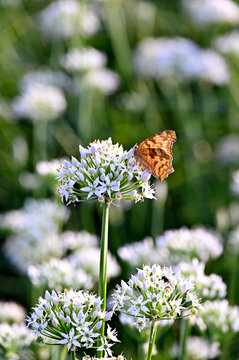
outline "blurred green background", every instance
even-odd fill
[[[239,34],[229,41],[229,34],[236,34],[239,22],[239,1],[218,2],[219,11],[214,9],[215,1],[207,8],[207,1],[180,1],[92,0],[66,1],[61,11],[54,1],[36,0],[0,0],[0,185],[1,213],[23,207],[26,198],[53,198],[56,194],[57,181],[51,176],[42,176],[36,169],[38,162],[61,158],[78,157],[78,144],[85,146],[96,138],[102,140],[112,136],[113,143],[118,142],[128,149],[155,133],[167,129],[176,130],[177,140],[173,147],[173,164],[175,172],[169,176],[164,187],[159,187],[159,201],[146,200],[133,206],[112,207],[110,223],[109,248],[122,265],[122,274],[110,283],[110,290],[120,278],[128,279],[127,267],[117,256],[117,249],[124,244],[141,240],[146,236],[161,235],[165,230],[202,225],[220,233],[225,251],[218,259],[208,262],[206,272],[221,275],[228,288],[228,297],[231,305],[239,305],[239,293],[236,280],[238,276],[238,254],[227,252],[227,242],[231,231],[236,229],[239,224],[239,183],[237,171],[239,167]],[[0,259],[0,299],[18,302],[28,309],[34,304],[31,293],[32,287],[26,274],[20,273],[4,254],[4,249]],[[99,204],[88,202],[75,206],[69,205],[70,217],[61,227],[65,230],[84,230],[100,236],[101,224],[101,210]],[[49,106],[45,100],[34,99],[34,89],[40,84],[56,87],[60,93]],[[234,333],[227,342],[220,358],[235,360],[239,358],[239,338]],[[131,334],[128,338],[122,325],[116,325],[120,331],[123,349],[127,337],[128,356],[136,359],[137,336]],[[97,63],[98,55],[94,53],[83,59],[72,54],[66,57],[73,48],[79,51],[88,47],[92,47],[103,53],[101,66]],[[173,334],[172,330],[162,331],[161,337],[166,347],[178,333],[177,325]],[[1,246],[3,250],[9,234],[7,229],[1,229]],[[164,39],[160,43],[143,47],[147,38]],[[96,76],[93,72],[100,67],[115,72]],[[166,348],[157,359],[171,359]],[[200,8],[193,9],[193,2],[205,7],[200,18]],[[224,43],[218,40],[224,36]],[[179,41],[186,38],[186,44]],[[209,56],[209,49],[215,55]]]

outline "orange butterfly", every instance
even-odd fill
[[[172,150],[172,146],[176,139],[176,135],[175,131],[171,130],[165,130],[154,135],[141,142],[140,145],[135,145],[134,155],[136,160],[140,165],[144,167],[154,176],[161,181],[174,171],[172,164],[173,157]]]

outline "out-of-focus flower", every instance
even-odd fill
[[[226,135],[220,139],[216,146],[215,152],[215,156],[217,160],[221,163],[226,165],[239,164],[239,136],[238,136],[234,134],[229,134],[227,135]]]
[[[64,111],[66,107],[66,101],[62,91],[58,88],[54,86],[37,83],[27,87],[25,91],[23,91],[21,95],[15,98],[12,104],[12,107],[16,117],[22,117],[30,119],[34,122],[39,121],[44,121],[53,120],[60,116]]]
[[[46,289],[54,289],[57,291],[61,291],[66,288],[89,289],[93,289],[93,282],[91,276],[87,274],[82,268],[75,263],[71,262],[66,258],[62,259],[51,258],[49,261],[39,265],[30,265],[28,268],[28,275],[32,283],[36,286],[40,286]]]
[[[126,360],[124,356],[122,355],[117,356],[119,357],[110,357],[106,356],[108,357],[99,358],[95,357],[91,357],[87,355],[83,357],[82,360]]]
[[[193,285],[180,274],[180,271],[175,272],[170,268],[153,265],[152,267],[145,265],[142,270],[140,268],[135,275],[131,275],[130,279],[126,284],[122,279],[121,286],[118,285],[112,296],[112,302],[113,310],[121,312],[131,317],[136,317],[138,321],[134,324],[140,331],[154,322],[161,320],[170,320],[185,316],[183,313],[187,309],[187,316],[195,314],[202,308],[196,294],[192,293]]]
[[[216,234],[203,228],[192,229],[191,230],[184,227],[177,230],[168,230],[161,236],[156,237],[156,244],[154,245],[152,237],[148,237],[139,242],[127,244],[118,249],[118,254],[122,260],[128,263],[131,268],[141,266],[150,260],[153,263],[164,264],[168,266],[171,264],[176,265],[183,261],[190,262],[195,257],[201,261],[206,262],[211,258],[216,258],[220,256],[223,250],[223,246],[221,245],[219,236]]]
[[[71,92],[72,85],[72,81],[71,80],[67,75],[60,71],[53,71],[49,68],[40,68],[42,69],[32,70],[24,74],[20,81],[20,87],[21,91],[25,91],[29,88],[31,88],[39,84],[44,85],[51,86],[59,88],[62,88],[70,92]]]
[[[81,156],[80,161],[73,157],[71,162],[65,161],[59,172],[58,178],[60,182],[58,192],[62,200],[64,199],[69,202],[78,202],[80,198],[87,199],[98,199],[99,203],[118,201],[122,199],[139,201],[144,199],[144,197],[153,198],[154,191],[150,186],[149,181],[150,175],[147,170],[142,170],[137,163],[133,155],[134,147],[129,151],[124,151],[122,147],[118,144],[112,144],[111,138],[105,141],[95,141],[86,148],[79,146],[79,151]]]
[[[67,54],[63,55],[60,59],[60,63],[67,71],[71,72],[86,71],[103,67],[106,63],[106,55],[100,51],[92,47],[88,47],[86,48],[80,48],[82,49],[74,48],[70,49]]]
[[[7,359],[11,360],[20,359],[31,359],[32,355],[30,347],[34,340],[34,338],[30,332],[24,324],[15,324],[11,325],[4,323],[0,325],[0,358],[4,360]]]
[[[35,238],[42,239],[46,233],[56,233],[59,231],[60,225],[68,219],[69,215],[69,211],[65,207],[58,203],[52,200],[48,199],[41,199],[37,200],[32,198],[27,198],[22,209],[9,211],[4,214],[1,214],[0,219],[0,227],[6,229],[10,230],[18,235],[21,234],[28,235]]]
[[[62,158],[58,159],[54,159],[49,161],[41,161],[37,163],[36,168],[37,173],[43,176],[50,175],[54,176],[54,177],[58,174],[58,170],[60,167],[64,159]]]
[[[227,299],[223,300],[207,301],[202,305],[204,305],[203,309],[200,314],[203,321],[207,330],[215,340],[222,340],[223,336],[227,333],[234,332],[239,332],[239,306],[230,306]]]
[[[187,340],[186,350],[187,358],[187,359],[194,360],[204,360],[213,359],[219,356],[221,352],[220,350],[220,346],[219,342],[211,342],[201,337],[194,336],[190,336]],[[172,357],[174,358],[178,358],[179,350],[179,346],[175,344],[172,348],[171,353]]]
[[[110,348],[114,343],[108,343],[109,337],[100,338],[101,331],[100,330],[103,324],[103,320],[106,321],[110,320],[112,313],[102,312],[101,308],[102,300],[98,297],[85,291],[68,291],[66,290],[63,293],[52,291],[51,295],[47,290],[44,298],[39,298],[39,302],[35,307],[33,312],[27,320],[33,334],[38,337],[39,341],[45,341],[50,338],[54,340],[53,344],[60,344],[67,345],[68,351],[74,351],[79,347],[88,349],[96,346],[97,339],[100,342],[99,350],[103,345],[105,356],[112,356],[112,352]]]
[[[95,247],[85,247],[75,252],[69,256],[69,261],[71,262],[72,266],[79,267],[92,277],[94,283],[97,283],[99,276],[100,249]],[[114,256],[108,251],[107,268],[107,279],[108,281],[113,277],[117,277],[120,273],[120,268]]]
[[[216,37],[213,42],[213,46],[220,52],[224,54],[230,54],[239,55],[239,31],[234,30],[234,31],[228,33],[224,35]]]
[[[189,79],[204,80],[217,85],[222,85],[228,82],[230,77],[229,69],[224,59],[219,54],[214,51],[201,49],[191,40],[179,37],[175,38],[163,38],[149,38],[142,41],[137,48],[134,55],[134,64],[136,72],[141,76],[152,77],[158,80],[168,78],[175,80],[191,80]]]
[[[17,268],[23,272],[27,271],[28,266],[32,264],[39,264],[53,256],[54,257],[62,256],[63,248],[58,232],[62,223],[67,220],[69,212],[67,211],[65,207],[49,199],[33,200],[35,199],[27,199],[24,205],[23,209],[10,211],[0,217],[0,226],[3,228],[10,229],[15,235],[8,237],[4,245],[4,253]]]
[[[223,247],[220,241],[221,240],[218,234],[203,228],[188,229],[185,227],[177,230],[170,230],[166,231],[163,235],[156,238],[156,243],[159,251],[164,248],[167,247],[170,252],[170,260],[172,264],[177,264],[181,261],[188,259],[192,259],[195,257],[203,262],[207,262],[211,258],[216,258],[220,256],[223,251]]]
[[[239,225],[236,229],[230,232],[227,244],[227,248],[230,252],[234,254],[238,254],[239,252]]]
[[[89,88],[102,93],[106,95],[109,95],[115,92],[118,88],[120,84],[120,78],[118,74],[111,70],[104,68],[96,68],[98,69],[93,69],[86,74],[83,78],[82,81],[84,81],[84,85]]]
[[[75,250],[97,247],[99,242],[98,236],[94,234],[90,234],[89,232],[83,230],[78,232],[69,230],[62,233],[61,236],[62,243],[65,250],[66,251],[75,251]]]
[[[234,24],[239,23],[239,7],[234,1],[230,0],[193,0],[195,1],[187,0],[183,0],[183,7],[188,13],[192,20],[197,24],[203,26],[216,23],[225,23]]]
[[[78,34],[85,36],[90,36],[94,34],[98,31],[100,27],[100,23],[98,18],[91,8],[85,4],[76,0],[59,0],[51,3],[44,9],[43,9],[39,15],[39,19],[40,27],[44,36],[47,38],[54,38],[63,37],[67,38],[73,35]]]
[[[195,258],[189,263],[181,262],[178,266],[179,269],[184,276],[189,278],[190,281],[195,284],[195,289],[198,295],[203,298],[203,300],[209,299],[212,300],[216,298],[224,298],[226,295],[226,285],[220,276],[216,274],[205,275],[205,264],[199,262],[199,260]]]
[[[239,195],[239,170],[238,170],[234,172],[232,176],[231,190],[236,194]]]
[[[24,308],[18,304],[14,302],[5,302],[1,301],[0,304],[0,323],[11,323],[9,324],[16,323],[23,323],[26,316],[26,314]]]

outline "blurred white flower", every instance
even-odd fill
[[[13,100],[12,107],[16,117],[21,117],[28,118],[34,122],[39,121],[44,121],[53,120],[61,115],[64,111],[66,107],[66,101],[62,91],[58,88],[54,86],[37,83],[33,83],[30,87],[30,85],[17,97]]]
[[[171,38],[161,37],[163,38],[148,38],[142,41],[137,48],[134,55],[134,66],[137,73],[143,76],[156,78],[158,80],[168,78],[175,80],[191,80],[189,79],[204,80],[217,85],[222,85],[228,82],[230,77],[229,69],[224,59],[219,54],[212,50],[205,50],[201,49],[191,40],[179,37]]]
[[[198,295],[204,300],[208,299],[212,300],[216,298],[224,298],[226,295],[226,285],[220,276],[216,274],[205,275],[205,264],[199,261],[199,260],[195,258],[190,262],[181,262],[178,266],[179,269],[184,276],[188,277],[191,282],[195,284],[195,289]]]
[[[96,283],[98,280],[99,272],[100,252],[100,248],[92,247],[86,247],[78,250],[68,257],[73,266],[78,267],[84,270],[87,274],[91,275],[94,282]],[[110,278],[115,277],[120,274],[120,268],[114,256],[108,251],[107,270],[107,279],[109,282]]]
[[[216,50],[224,54],[232,54],[239,55],[239,31],[235,30],[224,35],[216,37],[213,42],[213,46],[217,49]]]
[[[213,359],[219,356],[221,352],[220,349],[220,343],[218,342],[211,342],[201,337],[194,336],[190,336],[187,340],[186,351],[187,355],[187,359],[194,360],[206,360]],[[179,352],[179,346],[176,344],[174,344],[171,350],[171,354],[174,358],[178,358]]]
[[[232,192],[238,195],[239,195],[239,170],[238,170],[234,172],[232,176],[232,180],[231,187]]]
[[[101,68],[101,67],[105,66],[107,60],[106,55],[102,52],[92,47],[87,47],[85,48],[80,48],[82,49],[74,48],[70,49],[67,54],[63,55],[60,59],[60,63],[67,71],[72,72],[83,71],[87,71],[93,69]]]
[[[65,250],[66,251],[70,250],[71,251],[80,250],[78,249],[86,248],[91,247],[89,248],[96,247],[97,247],[99,243],[99,239],[98,238],[95,234],[91,234],[88,232],[83,230],[78,232],[69,230],[62,233],[61,236],[62,243]]]
[[[100,22],[98,18],[91,8],[82,3],[75,0],[59,0],[51,3],[44,9],[41,12],[38,17],[41,29],[46,38],[69,37],[73,35],[78,34],[85,36],[89,36],[95,34],[99,30],[100,26]]]
[[[217,160],[221,163],[226,165],[239,164],[239,136],[235,134],[229,134],[224,136],[218,141],[218,142],[215,149],[215,156]]]
[[[79,264],[70,262],[67,258],[61,259],[52,258],[47,262],[42,263],[44,264],[38,265],[30,265],[28,268],[28,275],[32,283],[36,286],[41,286],[46,289],[54,289],[57,291],[61,291],[66,288],[88,289],[92,289],[93,283],[91,276],[86,274],[84,270],[80,268]]]
[[[201,317],[209,334],[215,339],[220,341],[224,337],[226,333],[235,332],[239,331],[239,306],[230,306],[227,299],[223,300],[207,301],[203,304],[203,309],[200,314]]]
[[[88,72],[83,78],[84,84],[88,87],[97,91],[101,92],[106,95],[109,95],[115,92],[118,88],[120,84],[120,79],[118,74],[113,71],[110,70],[105,68],[97,68],[99,69],[94,69]]]
[[[4,323],[4,322],[12,324],[13,323],[23,323],[25,319],[26,315],[26,313],[23,307],[20,305],[14,302],[10,301],[8,302],[0,301],[0,323]]]
[[[229,233],[229,235],[227,244],[227,248],[232,254],[237,255],[239,252],[239,226],[234,230]]]
[[[230,0],[183,0],[182,2],[184,8],[188,13],[192,20],[197,24],[203,26],[216,23],[224,23],[235,24],[239,23],[239,7],[234,1]]]
[[[219,235],[202,227],[189,230],[184,226],[183,228],[176,230],[170,230],[166,231],[163,235],[156,238],[156,243],[159,251],[167,247],[170,252],[170,260],[172,264],[178,264],[180,261],[196,257],[203,262],[207,262],[210,258],[217,258],[221,255],[223,251],[223,247]]]
[[[60,167],[64,159],[62,158],[58,158],[60,159],[53,159],[49,161],[41,161],[36,164],[36,169],[37,173],[43,176],[50,175],[54,176],[54,177],[58,174],[58,170]]]
[[[32,357],[31,351],[29,347],[34,341],[34,337],[24,324],[15,324],[11,325],[4,323],[0,325],[0,359],[9,359],[13,360],[24,359],[31,359]]]

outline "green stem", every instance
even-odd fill
[[[181,320],[180,329],[180,347],[179,352],[180,350],[179,356],[179,360],[185,360],[186,356],[186,350],[187,340],[189,332],[189,324],[188,319],[183,319]]]
[[[67,355],[68,351],[67,350],[67,346],[65,346],[67,345],[63,346],[61,353],[60,360],[66,360],[67,359]]]
[[[149,343],[148,348],[147,360],[151,360],[151,356],[152,356],[153,349],[155,342],[156,335],[157,331],[157,326],[155,321],[152,321],[150,335]]]
[[[74,351],[71,351],[71,359],[73,360],[77,360],[76,356]]]
[[[107,262],[108,240],[108,234],[109,212],[109,207],[107,203],[104,203],[103,206],[102,224],[101,237],[101,245],[100,258],[99,279],[98,294],[103,301],[102,304],[102,310],[105,311],[106,309],[107,284]],[[103,322],[101,330],[101,336],[103,339],[105,328],[105,323],[103,319]],[[103,351],[101,351],[97,353],[99,358],[103,357]]]

